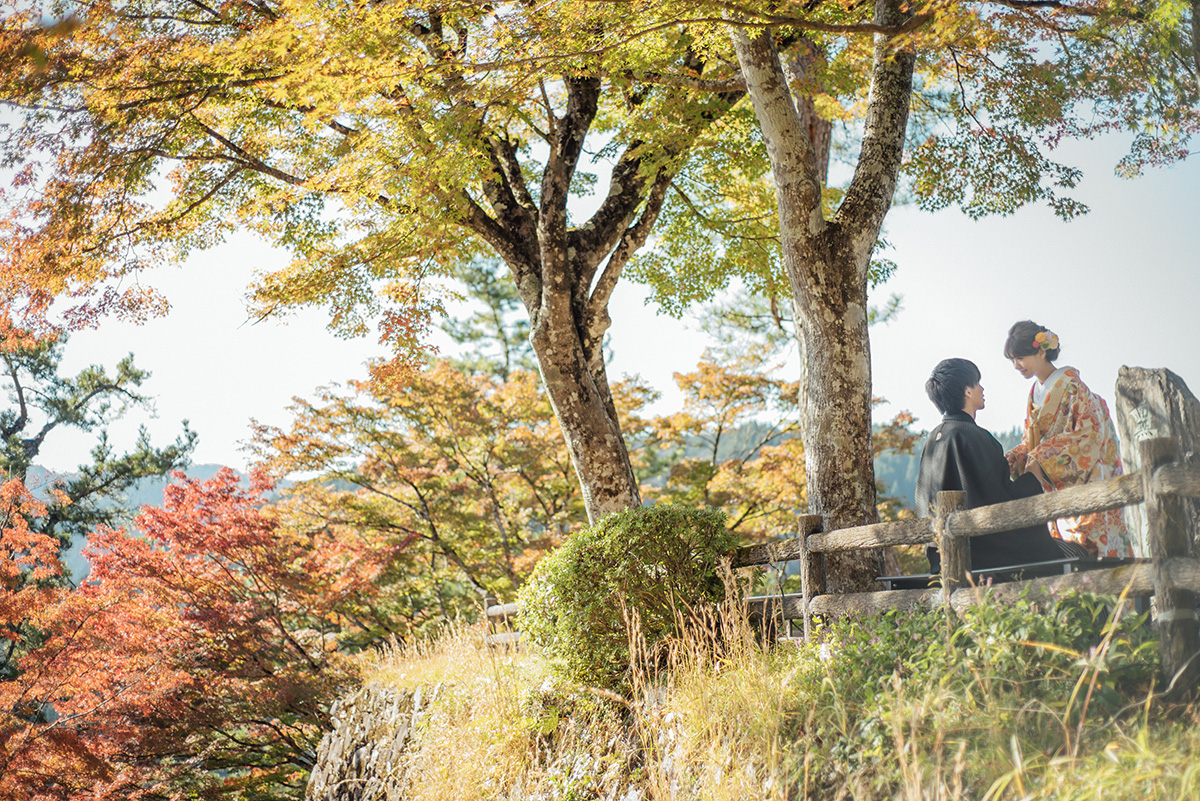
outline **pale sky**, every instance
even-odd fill
[[[913,208],[897,208],[888,217],[887,232],[899,270],[885,288],[904,295],[904,309],[895,321],[872,331],[872,363],[876,393],[919,415],[921,427],[931,428],[939,415],[922,393],[924,380],[939,359],[954,356],[971,359],[981,368],[987,405],[977,420],[995,432],[1022,425],[1029,386],[1001,355],[1009,325],[1029,318],[1056,331],[1062,344],[1058,364],[1077,367],[1084,382],[1112,405],[1120,365],[1172,369],[1196,392],[1200,390],[1200,185],[1200,158],[1132,180],[1115,178],[1111,169],[1122,153],[1120,142],[1108,140],[1063,148],[1086,173],[1076,195],[1092,208],[1084,217],[1064,223],[1043,207],[1029,207],[1010,217],[973,222],[956,210],[926,215]]]
[[[1075,196],[1092,206],[1090,215],[1065,224],[1044,207],[1026,208],[1014,216],[974,222],[954,209],[933,214],[902,206],[890,212],[885,234],[894,247],[883,255],[898,263],[896,275],[877,294],[899,293],[905,298],[899,318],[871,330],[875,393],[890,400],[880,418],[905,407],[918,416],[918,427],[929,429],[939,417],[922,392],[926,376],[940,358],[968,357],[981,367],[987,405],[977,419],[986,427],[998,432],[1022,424],[1028,385],[1000,355],[1007,328],[1018,319],[1030,318],[1058,332],[1063,346],[1059,364],[1076,366],[1085,382],[1111,403],[1118,366],[1169,367],[1200,392],[1200,354],[1196,303],[1200,296],[1200,158],[1132,181],[1114,178],[1111,170],[1122,152],[1119,140],[1063,147],[1069,161],[1086,170]],[[247,465],[238,443],[248,438],[250,417],[281,426],[289,421],[285,409],[293,396],[309,396],[317,386],[363,376],[363,361],[384,352],[372,339],[340,341],[325,329],[325,312],[314,309],[281,322],[247,323],[241,296],[254,271],[284,264],[288,258],[246,235],[196,257],[182,268],[159,270],[146,278],[165,292],[174,306],[170,316],[138,327],[109,321],[98,331],[76,333],[68,345],[64,370],[73,372],[92,362],[111,366],[132,350],[138,364],[154,373],[143,390],[157,398],[157,420],[132,419],[109,432],[117,448],[131,445],[138,422],[146,422],[158,443],[174,438],[184,417],[200,435],[194,462]],[[671,373],[693,369],[707,342],[692,324],[656,314],[638,287],[623,281],[612,303],[612,376],[638,373],[665,393],[657,411],[670,411],[678,402]],[[60,433],[46,442],[40,464],[67,471],[86,459],[93,438]]]

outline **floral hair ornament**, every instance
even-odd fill
[[[1058,336],[1048,329],[1040,332],[1036,335],[1032,344],[1036,348],[1046,351],[1057,349],[1059,346],[1059,340]]]

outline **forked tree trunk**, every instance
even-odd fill
[[[603,336],[612,322],[606,307],[627,260],[644,244],[658,216],[676,167],[661,166],[649,176],[646,164],[681,156],[692,145],[689,137],[651,148],[641,142],[630,142],[611,172],[609,194],[585,224],[569,229],[567,218],[568,191],[597,111],[602,87],[598,77],[570,77],[562,79],[568,100],[563,114],[547,121],[551,140],[537,200],[526,185],[515,144],[499,137],[489,141],[494,174],[484,187],[491,214],[466,196],[466,225],[493,247],[509,267],[530,320],[530,338],[554,410],[579,479],[589,521],[640,505],[640,495],[609,387],[602,351]],[[720,118],[743,94],[737,89],[702,103],[680,90],[680,108],[708,123]],[[698,73],[703,63],[694,60],[690,66]]]
[[[805,423],[804,438],[809,509],[822,517],[827,530],[877,521],[874,472],[871,454],[871,376],[867,313],[867,288],[870,257],[895,190],[911,94],[913,57],[909,52],[892,52],[886,38],[878,35],[861,154],[850,186],[838,212],[827,221],[821,206],[823,167],[801,104],[792,95],[770,31],[733,30],[734,44],[769,155],[777,195],[783,263],[791,286],[802,355]],[[830,555],[826,562],[827,592],[848,592],[872,589],[883,564],[879,550]],[[874,19],[881,26],[899,26],[907,17],[896,0],[877,0]]]

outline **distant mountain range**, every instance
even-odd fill
[[[108,505],[119,505],[135,512],[145,505],[161,506],[163,489],[170,483],[170,477],[151,477],[140,480],[132,485],[122,498],[110,501]],[[48,489],[55,480],[68,480],[73,477],[74,473],[54,471],[33,464],[29,469],[27,477],[27,486],[35,496],[44,497]],[[215,475],[224,466],[215,464],[191,465],[182,471],[191,478],[206,480]]]
[[[109,499],[105,505],[121,507],[127,511],[123,524],[131,523],[143,506],[161,507],[165,487],[171,482],[170,477],[149,477],[137,481],[119,498]],[[32,494],[44,498],[56,480],[69,480],[73,474],[60,472],[33,465],[27,473],[27,484]],[[80,537],[72,541],[69,548],[62,553],[62,558],[74,582],[78,584],[86,577],[89,567],[81,552],[85,540]],[[216,474],[224,466],[215,464],[190,465],[181,472],[194,479],[207,480]]]
[[[915,504],[915,489],[919,471],[920,456],[925,442],[923,438],[911,454],[886,453],[874,459],[876,478],[884,483],[887,494],[900,497],[909,508]],[[717,454],[719,460],[725,460],[735,454],[744,453],[755,443],[759,442],[768,431],[768,426],[762,423],[748,423],[725,433]],[[685,457],[707,458],[711,455],[710,446],[703,443],[697,438],[693,438],[684,446],[683,453]],[[1020,429],[1014,428],[1009,431],[1000,433],[992,432],[1007,451],[1020,441],[1022,433]],[[787,438],[798,434],[789,434]]]

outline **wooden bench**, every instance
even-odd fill
[[[1147,563],[1148,559],[1132,558],[1092,557],[1071,557],[1070,558],[967,571],[971,584],[982,585],[1024,580],[1039,577],[1111,568],[1123,565]],[[940,585],[940,574],[918,574],[877,577],[886,590],[923,589]]]

